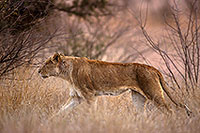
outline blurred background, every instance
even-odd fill
[[[199,131],[200,95],[200,26],[200,0],[94,0],[1,0],[0,4],[0,115],[2,119],[0,121],[0,132],[82,132],[113,132],[117,131],[122,132],[132,132],[133,130],[137,132],[158,132],[162,131],[167,132],[192,132]],[[71,56],[86,57],[90,59],[95,59],[113,62],[135,62],[147,64],[155,67],[163,74],[176,100],[186,104],[191,108],[195,115],[190,121],[183,115],[179,115],[180,111],[175,108],[176,112],[173,118],[169,119],[159,113],[153,113],[143,116],[144,120],[134,111],[129,94],[125,94],[116,98],[104,97],[98,98],[91,106],[89,111],[87,104],[83,104],[69,115],[61,116],[51,121],[48,121],[49,116],[56,112],[66,101],[68,96],[68,86],[60,79],[51,78],[46,80],[41,79],[37,73],[38,67],[42,65],[45,60],[55,52],[59,52]],[[155,120],[160,121],[165,121],[163,125]],[[143,129],[143,125],[148,126],[147,130]],[[35,129],[36,125],[40,128]],[[177,124],[169,124],[173,122]]]

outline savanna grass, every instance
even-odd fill
[[[174,112],[171,116],[167,116],[155,109],[151,112],[147,112],[143,114],[136,113],[132,104],[131,103],[131,97],[128,92],[122,95],[115,97],[104,96],[99,98],[90,104],[84,103],[68,113],[65,112],[52,118],[52,117],[61,107],[67,100],[68,94],[67,86],[63,80],[54,78],[42,80],[32,67],[25,67],[16,70],[11,77],[11,79],[1,79],[0,94],[0,132],[5,133],[23,133],[27,132],[30,133],[40,132],[44,133],[75,132],[110,132],[108,133],[115,132],[115,133],[122,132],[139,133],[144,132],[153,133],[158,132],[167,133],[171,132],[182,133],[192,133],[200,131],[200,116],[199,112],[200,102],[200,94],[198,90],[190,96],[188,102],[190,102],[190,108],[194,111],[194,116],[190,118],[186,116],[185,112],[182,110],[174,108]]]

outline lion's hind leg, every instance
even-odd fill
[[[160,96],[156,95],[158,96],[154,96],[153,101],[156,106],[163,112],[166,113],[170,113],[171,115],[172,112],[168,104],[166,104],[164,97],[159,95]]]
[[[140,93],[133,90],[131,90],[132,99],[134,107],[135,107],[137,112],[139,112],[143,113],[145,109],[145,107],[147,100],[144,96],[140,94]]]
[[[149,90],[145,92],[144,90],[144,93],[148,96],[148,100],[149,98],[159,110],[160,109],[163,113],[167,114],[169,113],[171,114],[172,112],[169,105],[168,104],[167,105],[165,100],[164,97],[163,92],[162,90],[150,89]],[[155,91],[150,91],[153,90]]]
[[[149,100],[153,102],[156,107],[164,113],[166,114],[170,113],[170,114],[172,113],[170,108],[166,102],[164,98],[164,89],[163,91],[162,87],[158,78],[152,78],[144,77],[139,79],[139,86],[144,94],[147,98]]]

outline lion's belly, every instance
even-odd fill
[[[134,86],[119,86],[121,87],[109,88],[103,88],[95,91],[95,96],[100,96],[104,95],[113,96],[117,96],[125,92],[133,90],[139,93],[144,96],[145,96],[144,92],[138,87]]]
[[[112,96],[116,96],[121,94],[131,89],[129,88],[131,87],[120,87],[119,89],[115,88],[116,89],[108,88],[110,89],[97,90],[95,94],[96,96],[107,95]]]

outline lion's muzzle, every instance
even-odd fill
[[[41,69],[39,69],[38,71],[39,75],[41,73]]]
[[[48,76],[42,74],[41,69],[39,69],[38,72],[42,78],[48,78]]]
[[[48,78],[48,76],[42,76],[42,78]]]

